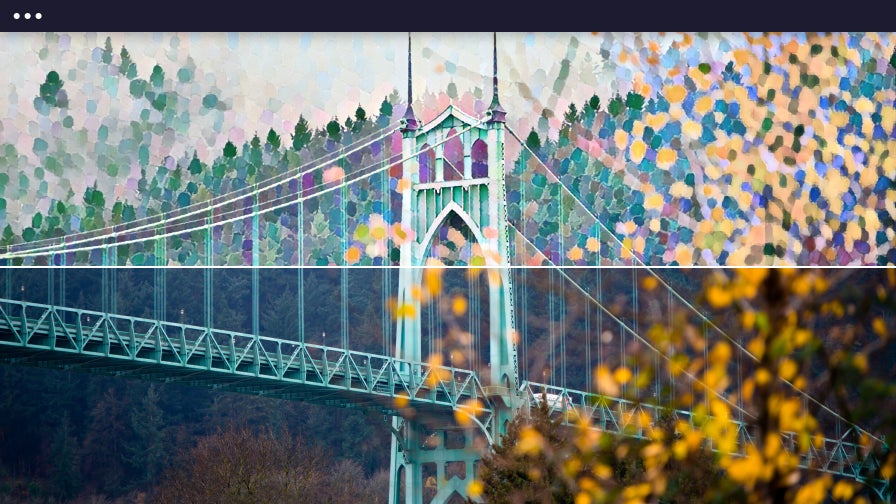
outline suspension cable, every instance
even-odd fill
[[[387,170],[389,166],[379,166],[372,164],[359,169],[352,174],[353,178],[346,177],[338,184],[333,185],[325,182],[313,186],[308,189],[324,188],[313,194],[296,198],[291,195],[281,196],[265,203],[269,205],[259,211],[268,212],[281,209],[293,203],[296,199],[303,201],[340,189],[344,185],[365,179]],[[431,145],[415,151],[403,158],[401,153],[390,157],[401,157],[395,163],[403,163],[422,153],[439,145],[481,124],[484,120],[478,122],[457,133]],[[179,225],[187,225],[197,223],[202,223],[201,225],[176,231],[172,231],[155,235],[156,239],[185,234],[204,228],[204,218],[189,220]],[[34,250],[23,253],[9,253],[0,255],[0,259],[4,258],[41,256],[56,249],[55,245],[49,249]],[[248,214],[221,220],[214,225],[222,225],[252,217]],[[152,238],[135,238],[116,242],[116,246],[142,242]],[[72,249],[63,249],[67,254],[86,250],[93,250],[97,246],[85,246]],[[102,239],[101,236],[78,241],[84,243]],[[241,209],[234,209],[228,213],[240,213]],[[162,222],[166,229],[173,225],[169,223]],[[260,191],[255,183],[254,191]],[[129,230],[124,233],[132,233],[136,230]],[[114,232],[112,236],[117,236],[118,232]],[[365,172],[372,167],[376,169]],[[71,245],[76,242],[66,242]],[[221,205],[212,205],[213,208]]]
[[[319,170],[349,155],[359,151],[395,133],[401,126],[396,126],[373,139],[363,143],[359,140],[353,144],[343,148],[341,156],[334,159],[325,159],[333,153],[328,153],[299,167],[217,197],[211,199],[211,208],[217,208],[224,205],[236,202],[253,191],[263,191],[273,188],[282,183],[298,179],[305,174]],[[26,257],[22,252],[44,252],[57,249],[61,245],[66,252],[65,246],[89,242],[108,234],[117,235],[117,224],[90,231],[68,235],[60,239],[47,238],[9,247],[5,254],[0,254],[0,258],[11,257]],[[197,214],[208,208],[209,202],[198,202],[169,212],[143,217],[122,224],[129,226],[145,221],[147,223],[128,228],[125,232],[131,233],[165,223],[170,220],[176,220]],[[12,253],[11,249],[23,247],[22,251]],[[367,136],[374,136],[375,132]]]
[[[665,359],[671,363],[672,359],[649,341],[641,336],[625,324],[624,321],[614,314],[600,303],[584,289],[581,285],[570,278],[563,270],[552,262],[548,271],[557,271],[571,283],[574,288],[580,292],[590,301],[594,304],[605,314],[621,326],[622,330],[638,340],[653,351],[658,353]],[[712,391],[714,395],[734,408],[740,410],[739,406],[733,403],[723,395],[710,387],[687,370],[682,370],[682,373],[688,376],[696,383],[703,385],[705,389]],[[521,231],[514,226],[511,226],[520,237],[532,247],[536,247],[528,238],[523,235]],[[741,410],[741,411],[755,420],[757,418],[749,412]]]
[[[536,160],[555,180],[561,186],[561,190],[567,190],[585,211],[595,220],[599,227],[609,233],[611,238],[630,253],[631,257],[645,269],[679,300],[699,317],[702,321],[721,335],[743,353],[758,363],[760,360],[746,348],[711,321],[708,317],[689,302],[643,261],[643,257],[630,248],[625,246],[623,242],[573,193],[567,189],[545,163],[539,158],[534,153],[516,133],[509,126],[505,129],[517,140],[523,149],[531,154]],[[838,419],[860,430],[879,442],[883,442],[880,438],[867,432],[857,425],[849,421],[805,391],[797,387],[790,381],[780,377],[776,377],[789,386],[796,392],[806,398],[820,408]]]

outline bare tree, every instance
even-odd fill
[[[246,503],[311,503],[320,501],[320,486],[327,480],[324,474],[326,461],[324,455],[320,450],[306,445],[298,438],[285,431],[277,434],[269,430],[256,431],[246,426],[231,426],[199,440],[196,446],[187,452],[182,464],[168,471],[155,496],[156,502],[177,503],[215,503],[219,502]]]

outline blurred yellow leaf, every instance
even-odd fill
[[[766,385],[771,381],[772,377],[771,373],[765,368],[761,368],[756,371],[755,376],[755,380],[757,385],[762,386]]]
[[[736,273],[740,279],[749,284],[757,286],[767,277],[768,273],[767,268],[737,268]]]
[[[423,275],[423,285],[426,291],[431,297],[435,297],[441,292],[442,284],[442,275],[444,268],[441,264],[441,262],[432,262],[431,260],[427,260],[427,266],[424,270]]]
[[[847,501],[851,499],[854,493],[855,488],[850,482],[840,479],[834,486],[832,493],[832,497],[835,499]]]
[[[828,488],[830,487],[831,482],[829,474],[809,482],[798,489],[795,499],[795,501],[804,504],[821,503],[825,500]]]
[[[586,249],[590,252],[595,253],[599,251],[600,245],[599,241],[593,237],[589,237],[586,242]]]
[[[723,308],[728,306],[733,302],[733,298],[730,292],[724,288],[718,285],[711,285],[707,290],[706,294],[707,300],[714,308]]]
[[[577,504],[591,504],[592,500],[590,496],[585,491],[581,491],[576,495],[574,503]]]
[[[726,468],[729,477],[736,482],[746,487],[748,491],[752,490],[758,479],[762,476],[763,470],[763,465],[762,460],[754,447],[748,445],[747,450],[747,456],[743,458],[733,459],[725,459],[729,462]]]
[[[812,332],[806,329],[798,329],[794,331],[793,338],[793,343],[795,347],[800,347],[804,346],[809,343],[812,339]]]
[[[884,320],[880,317],[876,317],[872,322],[872,326],[873,330],[878,336],[885,337],[887,336],[887,331],[886,326]]]
[[[599,478],[605,480],[610,480],[613,476],[614,472],[612,467],[606,464],[605,464],[599,462],[593,467],[592,472]]]
[[[474,479],[467,485],[467,493],[470,498],[475,499],[479,498],[482,494],[484,489],[483,483],[478,479]]]
[[[651,488],[649,483],[640,483],[625,487],[622,493],[623,497],[627,503],[638,502],[642,502],[651,492]]]
[[[344,259],[347,264],[353,264],[357,263],[360,259],[361,255],[361,251],[356,247],[352,246],[346,250],[344,255]]]
[[[386,236],[386,229],[383,224],[381,224],[372,228],[370,232],[370,237],[376,240],[383,240]]]
[[[686,458],[688,454],[688,443],[684,440],[678,440],[673,443],[672,448],[672,452],[674,457],[678,460],[682,460]]]
[[[627,367],[621,366],[615,370],[613,374],[613,378],[616,382],[620,384],[624,384],[631,380],[633,374],[631,370]]]
[[[525,426],[520,433],[520,438],[515,448],[516,452],[522,455],[533,455],[539,453],[542,449],[544,445],[544,438],[536,429],[531,426]]]
[[[600,394],[616,397],[618,397],[620,393],[620,389],[610,370],[602,364],[596,367],[594,373],[594,381]]]
[[[468,306],[468,302],[466,298],[460,295],[456,295],[452,300],[452,313],[456,316],[462,316],[466,311]]]
[[[810,291],[812,286],[812,281],[809,273],[798,274],[792,281],[791,284],[791,291],[795,294],[799,296],[803,296],[807,295]]]
[[[650,275],[643,278],[642,283],[643,288],[648,291],[652,291],[658,286],[659,282],[656,277]]]
[[[395,312],[395,318],[400,318],[413,317],[416,313],[416,309],[414,305],[409,303],[401,303],[396,306]]]
[[[868,366],[869,368],[867,357],[864,353],[856,353],[853,357],[852,361],[854,366],[862,373],[865,374],[868,372]]]
[[[732,351],[730,344],[724,341],[722,341],[715,344],[712,349],[709,356],[710,362],[715,365],[723,366],[727,364],[731,357]]]
[[[887,457],[886,461],[881,468],[881,473],[882,477],[889,480],[896,476],[896,453],[890,452]]]
[[[798,371],[798,366],[796,362],[789,358],[785,358],[780,362],[778,371],[780,377],[787,381],[791,381]]]

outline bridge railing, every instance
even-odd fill
[[[223,373],[279,382],[381,396],[393,399],[398,408],[437,407],[449,410],[466,410],[487,420],[492,414],[488,398],[474,371],[399,359],[387,356],[295,341],[129,316],[4,299],[0,299],[0,352],[9,353],[17,349],[46,354],[107,358],[139,364],[161,366],[172,371],[180,369],[197,372]]]
[[[584,425],[604,431],[644,439],[656,420],[669,415],[673,420],[686,422],[696,430],[704,422],[688,410],[672,410],[653,404],[633,401],[538,383],[524,382],[519,390],[528,408],[537,408],[543,403],[547,405],[551,416],[561,418],[564,423],[570,425]],[[889,484],[883,480],[872,480],[879,469],[879,462],[874,455],[874,444],[862,444],[859,438],[864,434],[855,429],[848,429],[839,439],[825,438],[808,443],[808,450],[800,450],[799,434],[791,432],[781,432],[782,447],[799,458],[799,467],[853,478],[870,484],[877,489]],[[735,430],[737,440],[735,451],[725,448],[726,453],[742,456],[746,455],[747,446],[755,444],[750,427],[746,422],[730,419],[731,428]],[[723,447],[707,438],[708,447],[714,451],[721,451]]]

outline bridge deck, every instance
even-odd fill
[[[566,423],[576,424],[584,414],[595,429],[637,437],[645,437],[645,427],[637,422],[638,412],[645,411],[651,419],[670,412],[675,418],[694,424],[695,420],[689,411],[669,411],[655,405],[525,381],[519,391],[490,391],[484,388],[473,371],[437,366],[379,355],[274,338],[93,311],[0,299],[0,361],[56,369],[74,369],[99,374],[165,382],[175,382],[221,390],[376,411],[388,415],[414,415],[416,420],[444,422],[459,409],[478,416],[482,425],[489,425],[495,416],[490,397],[500,395],[535,408],[548,393],[547,403],[552,415],[562,416]],[[800,466],[860,480],[886,493],[889,483],[872,479],[880,464],[867,449],[852,440],[858,433],[850,431],[839,439],[827,439],[798,456]],[[738,433],[737,451],[741,456],[754,441],[747,423],[731,420]],[[782,446],[796,453],[796,433],[782,433]]]
[[[208,387],[213,389],[300,400],[323,404],[371,409],[390,415],[413,414],[424,418],[451,417],[456,409],[474,410],[468,403],[479,400],[479,415],[488,418],[491,414],[488,398],[474,372],[464,369],[436,366],[379,355],[274,338],[77,309],[0,299],[0,361],[56,369],[78,369],[86,372]]]
[[[697,423],[692,412],[684,410],[670,410],[654,404],[634,401],[532,382],[524,382],[521,389],[526,404],[531,408],[545,401],[552,416],[562,418],[565,424],[576,425],[586,418],[589,425],[599,430],[641,438],[646,437],[648,426],[641,424],[639,414],[644,411],[651,420],[670,414],[673,419],[685,421],[693,427]],[[867,484],[883,495],[888,495],[890,482],[880,479],[873,479],[880,466],[872,451],[859,443],[857,438],[860,433],[850,428],[840,439],[823,438],[820,443],[812,443],[808,451],[800,452],[797,433],[781,432],[782,448],[799,456],[799,467],[852,478]],[[754,438],[748,423],[732,419],[731,423],[737,434],[736,455],[745,456],[747,445],[755,445]],[[719,451],[719,446],[709,445],[713,451]]]

